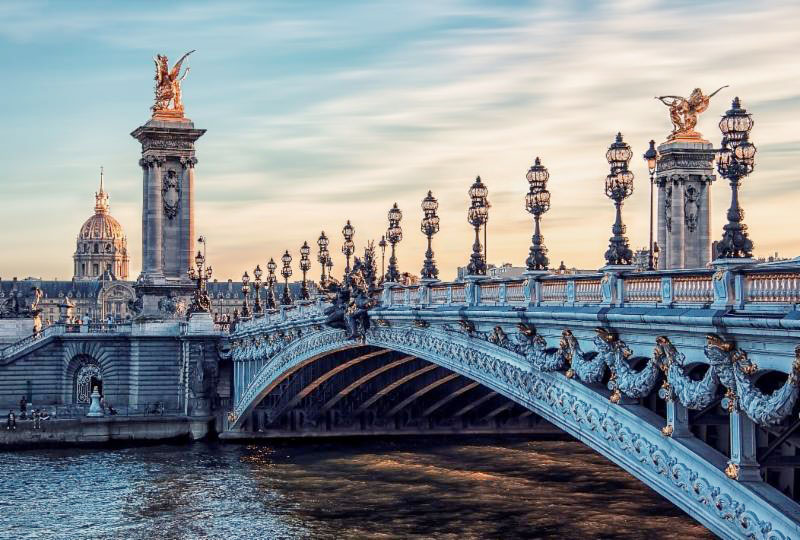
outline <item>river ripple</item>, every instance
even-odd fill
[[[245,445],[195,444],[113,449],[59,449],[0,453],[0,538],[121,539],[387,538],[410,537],[446,539],[483,538],[558,538],[679,539],[712,538],[704,528],[626,473],[578,442],[495,438],[418,438],[387,441],[366,440]]]

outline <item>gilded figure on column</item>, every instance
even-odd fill
[[[167,56],[159,54],[154,57],[154,61],[156,69],[155,80],[155,102],[152,108],[154,117],[167,118],[183,118],[183,105],[181,97],[181,84],[191,70],[188,66],[181,75],[180,71],[182,64],[187,57],[196,51],[192,50],[183,55],[177,63],[170,70]]]
[[[688,98],[673,95],[659,96],[655,97],[669,108],[671,121],[673,125],[673,130],[667,140],[686,139],[702,140],[701,134],[694,130],[697,123],[697,116],[707,109],[711,98],[723,89],[727,87],[727,85],[718,89],[709,95],[704,95],[700,88],[695,88]]]

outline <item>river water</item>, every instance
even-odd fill
[[[712,537],[704,528],[626,473],[578,442],[498,438],[418,438],[383,441],[333,441],[246,445],[216,444],[164,445],[134,448],[33,450],[0,453],[0,538],[134,539],[381,538],[544,538],[695,539]]]

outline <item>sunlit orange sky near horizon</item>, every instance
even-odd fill
[[[161,52],[173,59],[193,48],[183,92],[187,116],[208,132],[197,142],[196,228],[208,238],[209,259],[219,279],[234,278],[288,249],[296,255],[304,240],[314,246],[321,229],[330,235],[336,273],[344,268],[340,230],[348,218],[355,225],[357,250],[386,231],[386,213],[395,201],[403,211],[404,238],[397,251],[401,270],[419,274],[424,254],[420,202],[430,188],[440,202],[441,231],[433,241],[444,280],[468,262],[473,236],[466,218],[468,188],[479,173],[490,191],[489,263],[525,264],[533,223],[524,208],[525,174],[537,155],[550,172],[551,209],[541,221],[552,264],[589,269],[602,267],[614,216],[612,203],[603,193],[606,149],[620,130],[634,151],[635,190],[622,211],[633,249],[647,245],[648,177],[642,155],[650,138],[662,143],[671,129],[667,109],[652,96],[728,87],[713,98],[697,127],[713,144],[719,145],[718,120],[737,94],[756,122],[750,139],[758,148],[755,172],[743,182],[741,197],[756,255],[800,256],[796,237],[800,104],[800,5],[796,2],[465,2],[456,0],[431,3],[193,2],[167,4],[8,2],[0,4],[0,66],[2,70],[0,152],[3,210],[0,214],[0,276],[70,279],[77,232],[93,211],[100,166],[104,166],[112,213],[126,229],[133,280],[141,267],[141,194],[140,146],[129,133],[148,120],[153,97],[153,54]],[[731,191],[720,178],[712,185],[712,238],[720,238]]]

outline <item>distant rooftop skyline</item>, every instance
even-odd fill
[[[321,229],[330,236],[335,275],[344,270],[340,230],[348,218],[355,226],[357,253],[386,230],[386,213],[395,201],[403,211],[404,238],[397,251],[401,271],[419,274],[424,254],[420,202],[430,188],[440,202],[441,231],[433,240],[442,279],[451,279],[468,262],[472,236],[466,217],[468,187],[479,174],[490,191],[488,262],[525,264],[533,223],[524,208],[525,174],[537,155],[549,169],[552,207],[541,222],[552,266],[602,267],[614,216],[612,203],[603,194],[606,149],[620,130],[634,151],[635,190],[623,210],[632,249],[647,245],[648,176],[641,156],[651,138],[662,143],[671,129],[667,109],[652,96],[667,94],[687,95],[697,86],[708,92],[727,84],[700,119],[697,130],[718,146],[718,120],[737,94],[756,120],[751,139],[758,148],[755,172],[743,182],[741,197],[756,256],[798,256],[796,208],[800,187],[796,172],[800,143],[796,122],[800,119],[800,32],[800,6],[795,2],[534,2],[338,3],[182,2],[158,7],[136,3],[34,2],[0,4],[0,65],[2,69],[0,151],[3,210],[0,214],[0,277],[71,278],[76,236],[82,224],[93,212],[102,164],[111,212],[127,234],[133,278],[141,270],[141,194],[140,146],[128,133],[149,119],[153,95],[153,55],[167,54],[171,61],[193,48],[183,92],[187,116],[208,133],[197,143],[196,230],[208,238],[208,257],[219,280],[232,279],[288,249],[295,255],[305,239],[314,249]],[[712,187],[712,240],[721,237],[730,191],[720,178]],[[315,256],[310,276],[319,277]]]

